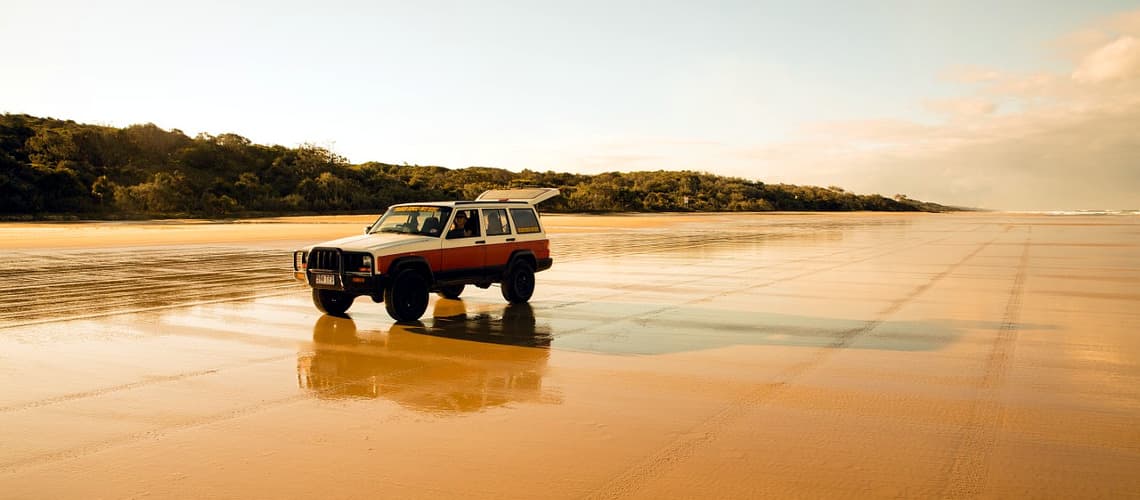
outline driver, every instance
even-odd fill
[[[466,211],[461,211],[457,213],[452,226],[447,235],[448,238],[458,238],[472,236],[470,229],[466,227],[467,223],[467,215]]]

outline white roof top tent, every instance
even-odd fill
[[[504,201],[525,202],[531,205],[535,205],[559,195],[559,190],[555,188],[525,188],[521,189],[498,189],[485,191],[476,198],[476,201]]]

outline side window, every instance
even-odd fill
[[[511,217],[514,221],[517,233],[521,234],[541,232],[537,216],[533,209],[529,208],[510,208]]]
[[[453,224],[449,227],[446,238],[451,239],[480,236],[479,220],[478,218],[478,210],[457,210]]]
[[[504,209],[484,209],[483,213],[485,220],[484,226],[486,229],[486,235],[490,236],[510,234],[510,224],[507,218],[507,211]]]

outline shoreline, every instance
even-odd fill
[[[66,249],[169,246],[174,245],[231,245],[238,244],[282,248],[329,240],[358,233],[380,214],[360,215],[323,215],[214,220],[204,219],[170,219],[127,221],[17,222],[0,222],[0,248],[11,250]],[[727,227],[740,220],[770,220],[784,224],[789,216],[795,220],[869,221],[876,220],[916,220],[928,217],[999,217],[1004,214],[1045,221],[1074,221],[1088,218],[1132,220],[1129,215],[1070,214],[994,212],[954,212],[950,213],[853,211],[849,212],[724,212],[587,214],[543,213],[542,218],[553,238],[562,233],[580,233],[600,230],[620,230],[635,231],[689,224],[723,224]]]
[[[12,250],[57,249],[84,249],[181,245],[226,245],[256,242],[257,246],[283,247],[329,240],[358,233],[377,218],[379,214],[363,215],[328,215],[219,220],[197,219],[172,219],[129,221],[17,222],[0,222],[0,248]],[[659,228],[686,223],[716,223],[731,224],[733,220],[758,216],[822,218],[910,218],[936,214],[920,212],[702,212],[605,215],[587,214],[541,214],[550,234],[588,232],[597,228],[634,230]]]

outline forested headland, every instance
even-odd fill
[[[220,217],[294,214],[382,212],[389,204],[417,201],[472,199],[486,189],[528,186],[560,188],[563,196],[542,204],[546,212],[824,211],[946,211],[952,208],[904,197],[854,194],[840,188],[773,184],[694,171],[649,171],[592,175],[478,167],[451,169],[441,167],[371,162],[355,164],[325,148],[312,145],[293,147],[259,145],[235,133],[189,136],[176,129],[166,131],[150,123],[120,128],[18,114],[0,115],[0,218],[80,217],[85,218]]]

